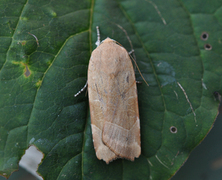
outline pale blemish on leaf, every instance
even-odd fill
[[[161,164],[168,169],[170,168],[162,162],[156,154],[155,156],[156,158],[160,163]]]
[[[36,85],[37,89],[38,88],[41,86],[42,82],[42,80],[38,80],[35,85]]]
[[[145,0],[148,2],[154,7],[162,21],[165,26],[167,24],[165,19],[163,17],[156,4],[151,1]]]
[[[177,100],[178,99],[178,95],[176,91],[174,89],[174,92],[176,96]]]
[[[203,79],[201,79],[203,88],[206,90],[207,90],[206,84],[203,82]]]
[[[26,17],[21,17],[21,20],[26,21],[29,19]]]
[[[23,41],[18,41],[17,45],[18,44],[21,44],[22,46],[26,45],[27,41],[25,40],[21,40]]]
[[[186,92],[182,86],[178,81],[177,83],[183,92],[185,96],[187,101],[189,104],[194,116],[195,124],[197,122],[196,119],[196,115],[191,103]]]
[[[51,17],[55,17],[53,18],[57,17],[57,13],[50,7],[48,7],[43,10],[45,14],[46,14]]]
[[[38,48],[39,47],[39,43],[38,39],[35,35],[30,33],[29,31],[28,34],[29,34],[35,38]]]

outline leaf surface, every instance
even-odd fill
[[[169,1],[129,0],[109,1],[103,0],[91,1],[87,0],[21,1],[15,1],[10,0],[0,2],[0,37],[1,41],[0,54],[0,173],[7,177],[17,168],[17,164],[24,152],[30,145],[34,145],[44,153],[44,159],[38,170],[46,180],[63,179],[158,179],[170,179],[186,160],[193,148],[201,142],[210,130],[217,115],[218,104],[213,95],[214,91],[221,91],[221,12],[222,1],[186,1]],[[138,92],[141,127],[141,139],[142,153],[140,157],[133,162],[119,159],[112,162],[108,165],[96,158],[92,140],[88,102],[85,92],[74,98],[75,94],[83,87],[86,81],[88,63],[92,50],[96,48],[96,26],[100,27],[102,41],[107,37],[114,39],[124,46],[129,52],[132,48],[129,40],[130,38],[135,53],[136,61],[145,80],[149,83],[149,87],[144,83],[138,85]],[[143,81],[140,75],[136,69],[137,80]],[[203,4],[203,8],[200,8],[199,4]]]

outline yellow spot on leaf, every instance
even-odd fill
[[[26,42],[28,42],[24,40],[22,41],[21,42],[22,46],[26,45]]]
[[[18,65],[24,69],[23,72],[24,70],[24,74],[27,78],[28,77],[31,75],[31,72],[27,64],[24,64],[26,63],[16,61],[12,61],[12,64]]]
[[[42,82],[42,80],[38,80],[36,83],[36,87],[39,88],[41,86]]]
[[[21,17],[21,20],[27,21],[29,19],[26,17]]]

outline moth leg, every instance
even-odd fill
[[[129,52],[128,53],[130,56],[133,52],[134,54],[134,49],[133,49]]]
[[[99,46],[101,42],[100,39],[100,35],[99,26],[96,26],[97,32],[97,40],[95,44],[97,45],[97,48]]]
[[[83,88],[77,93],[73,96],[76,97],[80,94],[87,88],[88,82],[89,81],[87,81]]]

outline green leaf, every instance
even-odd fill
[[[184,166],[181,168],[171,180],[177,180],[202,179],[206,178],[214,180],[220,180],[222,176],[221,166],[222,168],[221,159],[222,153],[221,148],[222,150],[222,144],[220,143],[222,140],[222,130],[221,132],[222,124],[222,108],[220,105],[220,111],[216,121],[214,124],[214,126],[210,132],[204,140],[198,147],[193,150]]]
[[[168,179],[174,175],[187,159],[190,153],[204,138],[212,127],[217,114],[218,103],[213,96],[213,91],[222,91],[221,82],[222,69],[221,64],[221,20],[221,9],[222,1],[194,0],[179,1],[119,0],[114,1],[100,0],[95,1],[47,0],[32,1],[16,0],[1,0],[0,5],[0,38],[1,42],[0,51],[0,168],[0,174],[7,177],[18,168],[17,164],[26,149],[31,145],[35,145],[45,155],[39,171],[45,179],[151,179],[156,180]],[[84,92],[77,97],[72,96],[83,87],[87,79],[87,68],[92,50],[96,48],[96,26],[100,27],[101,39],[105,39],[107,36],[119,42],[130,52],[131,48],[129,37],[135,51],[136,61],[145,80],[149,83],[149,87],[144,83],[138,85],[138,93],[141,124],[141,139],[142,153],[140,157],[133,162],[126,160],[119,159],[112,162],[108,165],[96,158],[93,146],[87,97]],[[136,71],[137,80],[143,81],[140,74]]]

